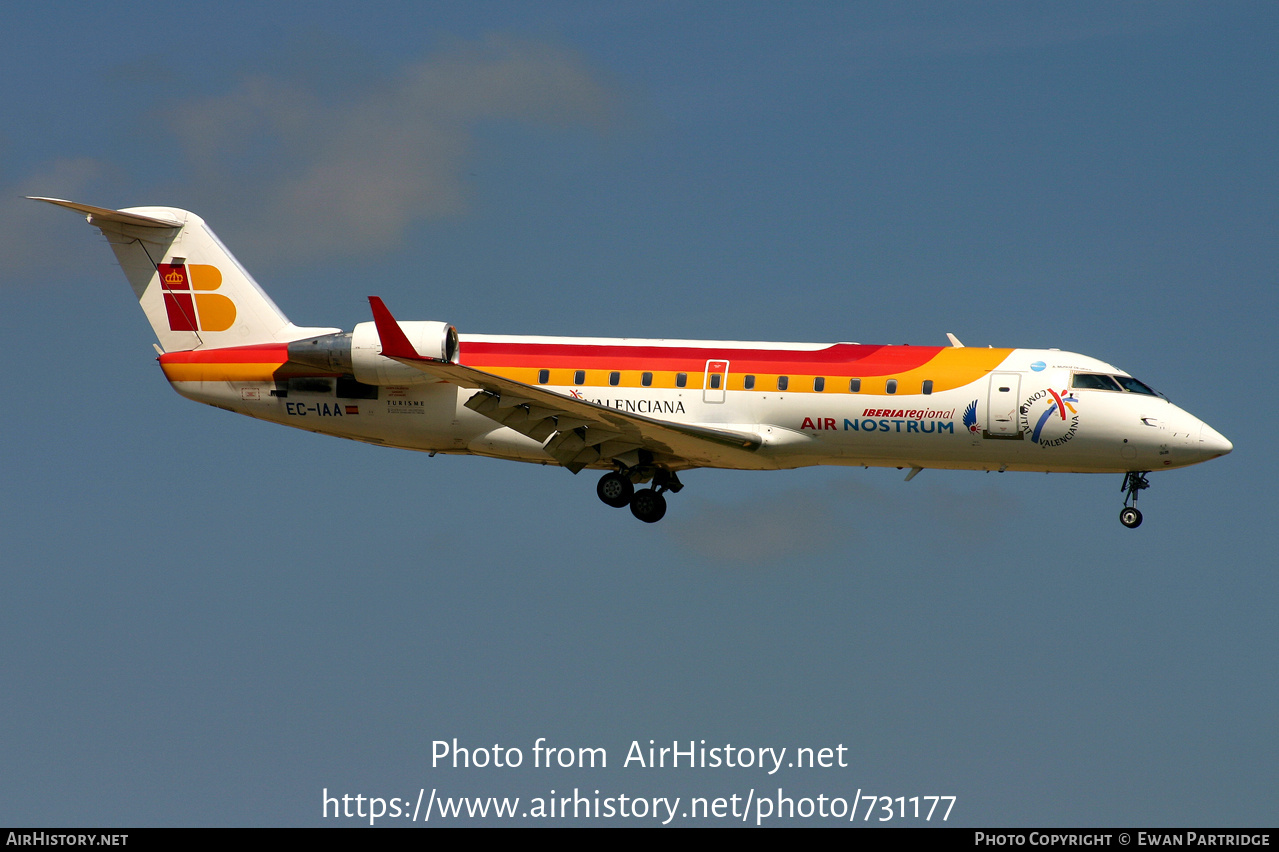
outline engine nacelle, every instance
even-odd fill
[[[381,342],[374,322],[362,322],[354,327],[351,339],[351,350],[353,373],[357,381],[378,385],[393,385],[435,380],[415,368],[382,356]],[[398,323],[419,356],[457,363],[458,354],[458,337],[455,327],[445,322],[412,321]]]
[[[289,360],[331,373],[350,373],[360,383],[376,385],[396,385],[432,381],[431,377],[414,368],[383,356],[380,339],[374,322],[364,322],[356,325],[352,332],[335,334],[293,342],[288,345]],[[459,349],[456,329],[450,324],[442,322],[412,321],[398,324],[420,356],[457,363]]]

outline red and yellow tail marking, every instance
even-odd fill
[[[204,331],[208,332],[227,331],[233,324],[237,315],[234,302],[227,296],[211,292],[221,287],[222,275],[217,267],[205,264],[170,264],[162,263],[157,265],[170,329],[174,331]]]

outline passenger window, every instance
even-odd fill
[[[746,375],[744,378],[744,390],[752,390],[755,385],[755,375]]]
[[[788,376],[779,376],[777,380],[777,388],[779,391],[783,391],[787,390],[788,384]]]
[[[717,373],[710,376],[710,389],[719,389],[721,385],[722,376]]]
[[[895,394],[897,391],[897,379],[889,379],[886,383],[886,394]]]
[[[641,378],[641,382],[642,386],[646,387],[650,387],[652,383],[653,375],[651,372],[643,372]]]
[[[620,372],[614,371],[609,373],[609,382],[610,386],[617,386],[620,381]]]
[[[676,380],[676,386],[680,388],[686,387],[687,381],[687,374],[682,372],[677,373]]]
[[[540,369],[538,375],[538,384],[547,384],[549,381],[549,370],[545,369]]]
[[[825,385],[825,377],[815,377],[814,380],[813,388],[815,392],[823,392]]]
[[[859,393],[861,388],[861,378],[853,378],[849,380],[849,390],[853,393]]]
[[[930,395],[933,391],[933,384],[934,384],[932,380],[924,380],[922,384],[922,391],[924,395]]]
[[[583,385],[585,381],[585,370],[577,370],[574,374],[574,381],[575,385]]]

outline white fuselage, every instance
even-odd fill
[[[779,469],[824,464],[998,470],[1085,472],[1149,471],[1193,464],[1229,452],[1230,443],[1201,421],[1159,396],[1118,390],[1071,387],[1073,373],[1127,375],[1096,359],[1062,351],[1015,349],[968,383],[930,393],[850,392],[845,376],[834,378],[818,393],[809,375],[792,377],[784,391],[775,382],[746,390],[731,360],[721,374],[719,389],[711,389],[706,370],[690,374],[684,387],[609,385],[605,369],[589,369],[582,384],[543,384],[544,389],[622,411],[679,423],[726,428],[758,435],[762,446],[747,457],[719,466],[754,469]],[[282,380],[173,380],[174,387],[186,397],[258,418],[346,438],[423,451],[482,455],[538,463],[555,463],[539,442],[464,406],[475,391],[431,380],[357,388],[366,398],[351,397],[335,377],[300,376]],[[592,341],[592,358],[606,368],[610,344],[631,354],[637,347],[703,349],[709,362],[722,351],[770,344],[725,344],[701,341]],[[529,338],[474,336],[462,338],[462,364],[470,343],[522,346]],[[572,347],[573,339],[557,339],[555,344]],[[817,369],[840,373],[828,363]],[[589,382],[594,374],[606,381]]]

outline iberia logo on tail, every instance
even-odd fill
[[[175,331],[198,331],[215,332],[228,330],[236,319],[236,308],[234,302],[226,296],[213,292],[221,286],[223,276],[217,267],[205,264],[170,264],[160,263],[158,268],[170,330]]]

